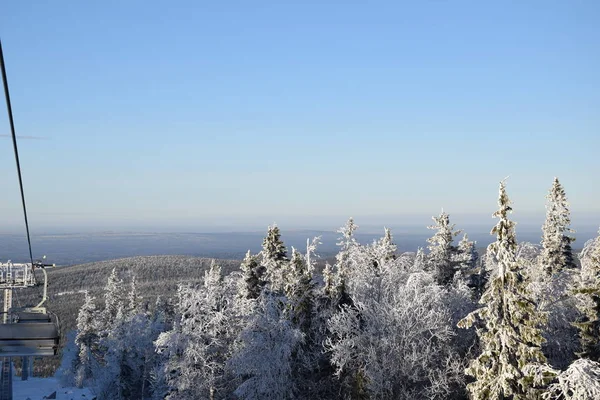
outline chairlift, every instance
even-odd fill
[[[57,316],[52,319],[51,315],[43,305],[47,299],[47,274],[45,267],[54,265],[37,262],[30,264],[16,264],[10,262],[0,265],[0,288],[4,288],[4,323],[0,325],[0,357],[25,356],[51,356],[57,354],[60,341],[60,329]],[[34,307],[12,308],[12,294],[13,290],[26,287],[31,287],[35,285],[35,279],[31,279],[34,270],[33,266],[43,270],[44,280],[43,296],[41,302]],[[14,274],[15,270],[19,273]]]

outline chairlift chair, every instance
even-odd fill
[[[0,357],[25,356],[51,356],[57,354],[60,340],[60,331],[57,317],[54,322],[46,308],[41,306],[47,299],[47,274],[44,267],[53,265],[39,262],[33,264],[14,264],[9,262],[0,266],[0,277],[7,277],[11,278],[0,281],[0,288],[5,288],[5,303],[5,323],[0,325]],[[35,280],[29,279],[33,275],[33,266],[40,268],[44,274],[44,285],[42,301],[36,307],[20,308],[11,308],[13,289],[35,286]],[[16,275],[10,275],[14,271],[21,271]]]

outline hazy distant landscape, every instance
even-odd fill
[[[137,256],[160,255],[180,255],[226,259],[241,259],[248,249],[255,253],[261,250],[261,245],[265,232],[254,232],[182,233],[116,233],[46,234],[33,236],[32,243],[35,252],[34,257],[46,255],[49,262],[59,265],[70,265]],[[338,252],[337,245],[339,234],[333,231],[305,230],[288,231],[283,230],[282,237],[287,245],[304,251],[306,245],[306,239],[321,236],[321,243],[317,252],[323,258],[330,257]],[[431,236],[431,232],[424,227],[411,229],[391,228],[400,252],[415,251],[420,247],[427,247],[426,239]],[[3,263],[10,259],[14,262],[25,262],[24,257],[27,253],[27,242],[24,235],[12,234],[1,234],[0,239],[0,259]],[[494,239],[483,227],[472,231],[465,229],[470,239],[476,241],[478,248],[484,248]],[[582,248],[586,241],[596,236],[592,228],[576,232],[575,250]],[[519,240],[539,244],[541,232],[532,229],[518,233]],[[356,235],[358,241],[363,244],[368,244],[383,235],[383,225],[380,233],[360,233],[360,227]],[[14,257],[21,254],[21,258]]]

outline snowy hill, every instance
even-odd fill
[[[75,327],[75,322],[78,310],[82,303],[86,289],[101,302],[103,301],[102,290],[112,269],[115,267],[120,277],[128,282],[135,274],[139,292],[145,302],[152,305],[158,296],[168,299],[174,294],[178,284],[182,282],[201,282],[205,271],[210,265],[213,259],[197,257],[173,256],[146,256],[119,259],[72,266],[48,268],[48,295],[49,299],[46,305],[50,311],[54,312],[60,320],[63,343],[65,335]],[[23,306],[37,304],[42,295],[42,286],[16,291],[15,304]],[[36,361],[35,368],[36,375],[52,376],[60,361],[59,356],[45,358],[41,361]],[[224,273],[228,273],[239,268],[239,261],[233,260],[216,260],[222,267]],[[37,278],[39,282],[43,282],[42,274],[38,272]]]

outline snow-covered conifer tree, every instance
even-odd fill
[[[123,307],[123,290],[122,286],[123,282],[117,276],[116,268],[113,268],[105,286],[104,291],[105,306],[102,315],[104,329],[109,329],[111,326],[117,315],[118,310]]]
[[[325,297],[331,299],[334,297],[335,289],[335,278],[333,268],[328,262],[325,266],[322,271],[323,281],[323,293]]]
[[[473,271],[476,269],[478,260],[479,260],[479,255],[476,249],[476,244],[474,241],[470,241],[466,232],[458,245],[458,251],[461,256],[461,270],[465,271]]]
[[[579,331],[579,335],[581,346],[581,351],[577,354],[583,358],[588,358],[596,362],[600,362],[600,230],[599,236],[586,244],[581,255],[581,272],[575,291],[578,297],[578,307],[581,313],[581,318],[574,324]]]
[[[446,285],[452,282],[453,278],[459,267],[459,262],[457,262],[458,248],[453,244],[454,237],[461,233],[461,231],[454,231],[454,224],[450,225],[449,215],[443,211],[438,217],[432,217],[435,223],[434,225],[428,227],[428,229],[433,229],[437,231],[432,237],[427,240],[429,244],[428,248],[430,252],[428,256],[428,263],[431,269],[435,274],[437,282],[441,285]]]
[[[139,312],[140,303],[140,299],[137,288],[136,283],[136,278],[134,274],[131,280],[129,291],[127,295],[127,310],[132,316]]]
[[[427,269],[427,264],[426,255],[422,247],[419,247],[415,256],[414,262],[412,268],[412,270],[417,271],[426,271]]]
[[[480,298],[485,288],[487,275],[481,259],[477,250],[475,241],[470,241],[466,233],[465,233],[458,245],[458,253],[455,259],[459,266],[458,267],[460,274],[455,275],[455,280],[457,279],[468,286],[472,291],[473,298],[477,300]]]
[[[240,334],[240,347],[229,362],[229,366],[242,382],[235,391],[237,398],[245,400],[287,400],[295,398],[294,380],[292,375],[293,367],[293,355],[303,340],[303,336],[299,329],[295,328],[286,315],[286,299],[282,296],[277,296],[265,290],[258,300],[258,304],[253,315],[248,324]]]
[[[290,308],[291,320],[301,331],[305,333],[309,330],[313,311],[314,299],[314,284],[312,274],[307,265],[306,260],[302,254],[292,247],[292,257],[290,261],[289,271],[285,288],[285,293],[288,299]]]
[[[289,261],[287,254],[287,250],[281,238],[280,230],[276,225],[268,226],[267,234],[263,241],[261,254],[262,256],[262,265],[264,266],[266,279],[269,283],[271,291],[282,293],[284,289],[286,272],[285,268]]]
[[[541,242],[542,246],[542,250],[539,261],[548,277],[565,269],[575,268],[576,266],[572,252],[571,244],[575,239],[567,234],[574,231],[569,228],[570,222],[570,213],[569,206],[564,189],[557,178],[554,178],[553,184],[547,196],[546,213],[546,219],[542,229],[543,234]]]
[[[75,339],[75,343],[79,349],[78,356],[77,370],[75,376],[75,382],[78,387],[82,387],[88,379],[92,378],[92,372],[94,363],[93,352],[97,351],[99,330],[98,319],[98,314],[93,298],[86,290],[84,302],[78,313],[77,320],[77,333]]]
[[[334,266],[335,274],[334,306],[345,304],[351,304],[352,300],[348,293],[348,285],[352,283],[348,281],[348,277],[356,263],[356,255],[359,251],[360,245],[356,240],[354,233],[358,228],[353,219],[349,218],[345,225],[337,231],[342,235],[337,243],[339,250],[335,257],[336,261]]]
[[[499,209],[492,215],[500,220],[490,232],[496,236],[496,241],[487,248],[497,259],[498,267],[480,301],[483,307],[471,313],[459,322],[459,327],[468,328],[476,323],[482,353],[471,362],[466,372],[475,378],[475,382],[468,384],[468,390],[474,399],[500,399],[504,398],[523,399],[535,398],[539,393],[532,387],[533,377],[527,372],[530,367],[545,363],[546,359],[542,353],[541,346],[544,340],[539,328],[545,321],[545,315],[538,312],[535,303],[529,298],[521,271],[515,257],[517,245],[514,229],[515,223],[507,218],[512,209],[505,188],[505,182],[501,181],[499,193]]]
[[[233,299],[236,291],[235,282],[223,280],[220,266],[213,262],[209,270],[205,274],[204,283],[200,288],[180,287],[178,294],[179,298],[178,308],[181,318],[172,330],[161,334],[155,343],[158,351],[164,354],[168,361],[164,371],[167,381],[172,388],[172,393],[167,398],[192,400],[200,398],[215,399],[224,397],[230,383],[226,377],[225,364],[231,353],[231,348],[235,335],[234,310]]]
[[[240,281],[239,293],[238,294],[241,298],[248,299],[254,299],[258,298],[264,286],[265,282],[263,281],[264,267],[259,264],[255,256],[254,257],[251,253],[249,249],[240,266],[242,273],[242,281]]]

